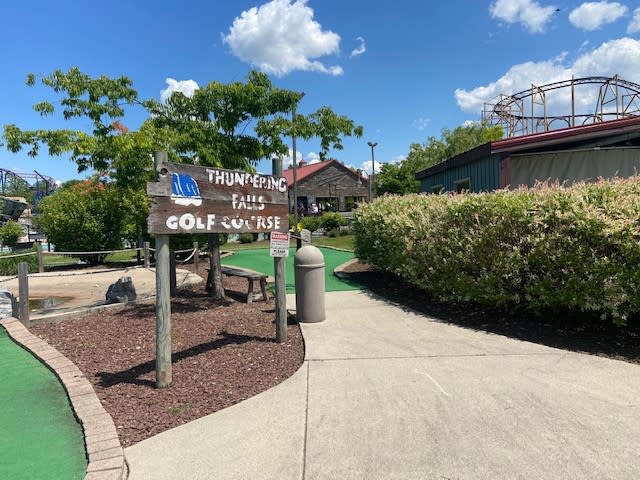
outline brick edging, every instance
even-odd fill
[[[112,418],[105,410],[91,385],[79,368],[49,344],[32,334],[17,319],[11,317],[0,320],[0,323],[14,341],[31,352],[56,374],[67,392],[73,410],[83,429],[86,452],[88,456],[88,462],[86,474],[83,480],[124,480],[127,476],[127,470],[122,446],[119,440],[116,428]]]

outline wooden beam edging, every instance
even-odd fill
[[[0,320],[0,323],[14,341],[32,353],[58,377],[66,391],[75,415],[82,426],[86,453],[88,457],[87,471],[84,480],[124,480],[128,476],[123,449],[118,437],[117,431],[113,420],[103,407],[91,384],[77,366],[55,349],[44,341],[34,335],[16,319],[11,317]]]

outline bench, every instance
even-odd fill
[[[266,303],[269,299],[267,288],[267,281],[268,275],[258,272],[243,269],[224,265],[221,268],[221,273],[228,276],[233,276],[247,279],[248,283],[248,287],[245,299],[246,303],[252,303],[253,299],[253,293],[254,281],[259,281],[263,299]],[[206,287],[207,291],[211,291],[213,281],[211,271],[208,272]]]

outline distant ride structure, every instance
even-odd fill
[[[24,211],[30,209],[34,213],[41,200],[55,191],[57,184],[53,178],[42,174],[34,170],[33,173],[17,173],[11,170],[0,167],[0,215],[0,224],[3,224],[10,220],[16,221],[20,218]]]
[[[612,77],[594,76],[564,80],[539,86],[532,83],[531,88],[514,94],[500,94],[494,102],[485,102],[482,113],[482,121],[488,125],[501,126],[504,130],[506,138],[532,134],[626,118],[640,115],[640,84],[621,79],[617,74]]]

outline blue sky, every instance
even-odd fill
[[[67,123],[57,117],[40,118],[31,108],[36,101],[56,98],[43,87],[27,88],[24,83],[27,73],[45,74],[76,66],[89,75],[129,76],[142,98],[160,98],[163,89],[186,91],[213,81],[242,81],[252,67],[267,72],[276,86],[306,93],[300,111],[307,114],[326,104],[364,126],[364,138],[344,140],[344,150],[329,153],[347,165],[370,170],[371,151],[366,142],[376,142],[376,162],[396,162],[407,155],[411,143],[423,143],[431,136],[439,137],[443,128],[453,128],[467,121],[479,120],[484,102],[537,85],[583,76],[619,74],[623,79],[640,83],[640,4],[631,1],[607,2],[509,0],[428,2],[421,0],[399,0],[392,2],[318,0],[228,1],[217,0],[80,2],[70,0],[6,2],[0,4],[2,63],[0,82],[0,125],[12,123],[24,129],[45,128],[89,128],[86,122]],[[44,151],[35,159],[1,149],[0,166],[23,174],[36,171],[62,181],[86,176],[77,174],[75,164],[63,157],[49,158]],[[317,161],[318,141],[298,142],[298,151],[307,161]],[[144,109],[131,109],[122,121],[133,130],[145,119]],[[268,172],[271,166],[263,161],[258,170]]]

